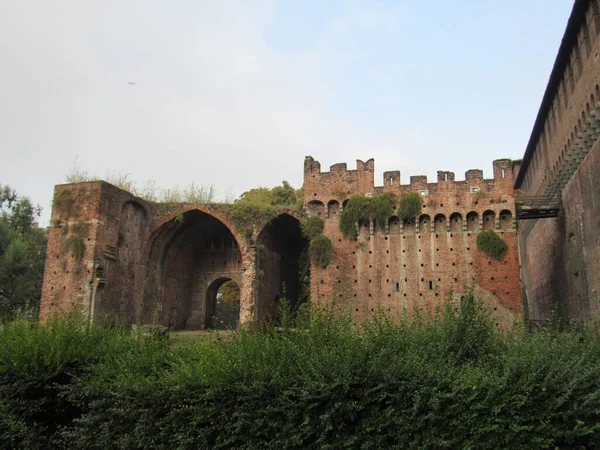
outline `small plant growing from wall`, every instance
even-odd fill
[[[333,196],[337,199],[341,201],[345,199],[347,194],[346,193],[345,191],[339,190],[334,190],[332,193]]]
[[[413,192],[405,194],[401,197],[398,212],[398,217],[402,220],[414,220],[421,213],[423,202],[422,196],[417,192]]]
[[[506,243],[495,231],[491,230],[484,230],[479,233],[477,237],[477,245],[478,249],[485,253],[489,257],[497,260],[501,260],[508,248]]]
[[[324,221],[320,217],[314,216],[303,219],[300,225],[301,229],[302,235],[308,239],[312,239],[322,233],[324,229]]]
[[[88,235],[90,227],[89,224],[83,223],[75,223],[69,227],[69,223],[65,223],[62,229],[61,246],[62,251],[68,253],[72,253],[75,258],[78,262],[82,260],[85,254],[86,247],[85,249],[84,237]]]
[[[326,236],[320,235],[313,238],[310,243],[309,250],[309,254],[310,260],[312,265],[319,266],[325,268],[329,263],[330,257],[333,247],[331,240]]]
[[[82,260],[85,253],[85,245],[81,237],[75,236],[71,236],[66,238],[62,241],[61,247],[63,251],[68,253],[72,253],[78,262]]]

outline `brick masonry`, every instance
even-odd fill
[[[233,280],[241,287],[240,324],[278,316],[278,300],[285,295],[292,303],[301,295],[298,274],[302,250],[309,243],[301,235],[299,223],[304,214],[324,217],[325,231],[335,245],[331,263],[326,269],[312,267],[311,297],[317,301],[339,301],[351,309],[358,322],[381,307],[396,314],[413,306],[434,306],[454,293],[461,294],[473,287],[493,306],[498,323],[509,320],[521,308],[514,217],[513,181],[519,163],[508,160],[493,161],[494,179],[486,180],[480,170],[468,170],[465,181],[455,181],[453,172],[439,172],[437,183],[428,183],[424,176],[412,177],[410,184],[401,185],[399,172],[385,172],[383,187],[373,187],[374,161],[358,162],[357,170],[347,170],[344,164],[333,165],[330,172],[321,172],[319,163],[307,156],[304,169],[305,212],[283,210],[270,222],[256,223],[249,233],[240,231],[224,205],[162,204],[148,202],[103,181],[56,186],[55,191],[42,296],[41,315],[42,321],[54,312],[74,307],[82,308],[95,322],[154,323],[181,329],[203,329],[214,309],[214,293],[225,280]],[[339,219],[345,200],[351,195],[385,192],[422,192],[425,204],[417,222],[403,224],[395,217],[390,217],[386,229],[376,229],[371,222],[361,224],[361,233],[357,240],[345,238],[339,229]],[[491,260],[476,249],[476,236],[480,229],[495,229],[508,243],[509,250],[502,261]]]
[[[519,222],[519,236],[522,265],[523,294],[526,319],[539,324],[549,321],[553,315],[566,319],[577,318],[586,320],[597,315],[600,307],[600,213],[600,147],[598,140],[600,129],[600,4],[598,0],[576,0],[546,90],[523,161],[523,168],[514,186],[525,196],[553,195],[561,205],[560,217]]]
[[[320,163],[308,155],[304,167],[304,183],[305,207],[308,214],[323,217],[325,224],[325,234],[333,241],[334,251],[330,265],[326,268],[312,267],[311,298],[348,305],[358,323],[374,311],[383,310],[396,314],[406,311],[410,314],[414,307],[432,308],[453,295],[462,295],[472,288],[492,306],[496,323],[508,323],[521,307],[518,252],[515,225],[515,203],[513,185],[520,162],[502,159],[493,162],[494,179],[484,179],[482,170],[468,170],[463,181],[456,181],[453,172],[438,171],[437,183],[428,183],[426,176],[411,176],[409,184],[402,185],[399,171],[384,172],[382,187],[374,187],[374,160],[358,161],[356,170],[348,170],[346,164],[334,164],[328,172],[321,171]],[[372,220],[361,223],[359,236],[355,239],[345,237],[340,230],[339,222],[345,202],[354,194],[367,195],[391,191],[400,196],[409,192],[420,192],[424,201],[422,213],[414,222],[403,223],[395,216],[390,217],[386,229],[377,229]],[[476,248],[477,233],[484,229],[493,229],[508,243],[508,251],[501,261],[492,260]]]

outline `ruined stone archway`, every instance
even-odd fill
[[[211,283],[220,278],[233,279],[243,289],[242,277],[243,271],[242,253],[237,240],[231,230],[218,218],[208,212],[197,209],[192,209],[165,223],[154,234],[147,261],[143,297],[138,313],[144,323],[155,323],[178,329],[202,329],[206,326],[207,303],[206,294]]]
[[[306,252],[308,241],[301,232],[299,219],[287,213],[278,216],[266,225],[260,234],[257,241],[258,251],[258,276],[257,319],[261,321],[269,319],[279,320],[280,301],[284,296],[292,308],[297,307],[303,300],[310,287],[303,284],[309,267]]]

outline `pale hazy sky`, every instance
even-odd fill
[[[122,173],[141,183],[152,178],[162,187],[192,183],[214,184],[222,197],[230,186],[236,196],[253,187],[278,185],[283,179],[301,187],[304,155],[312,155],[325,169],[339,161],[355,169],[355,160],[375,158],[377,185],[384,170],[401,170],[404,184],[410,175],[426,174],[434,181],[436,170],[452,170],[462,180],[467,169],[480,168],[490,178],[492,159],[522,157],[572,5],[572,0],[399,0],[391,1],[263,0],[0,0],[0,184],[9,184],[45,207],[43,223],[48,220],[53,185],[62,183],[76,158],[79,166],[99,174]]]

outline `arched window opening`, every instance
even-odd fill
[[[306,212],[310,216],[316,216],[323,217],[325,213],[325,208],[324,204],[320,201],[315,200],[308,203]]]
[[[439,214],[435,216],[435,232],[438,233],[445,233],[446,231],[446,219],[445,215],[441,214]]]
[[[336,217],[339,213],[339,202],[335,200],[332,200],[328,202],[327,209],[327,214],[329,218]]]
[[[512,216],[512,212],[509,210],[504,210],[500,212],[499,220],[500,224],[500,229],[504,230],[508,230],[512,229],[513,223]]]
[[[479,229],[479,216],[477,212],[472,211],[468,213],[466,218],[467,222],[467,231],[472,232],[477,232]]]
[[[364,220],[360,220],[358,224],[359,226],[359,235],[367,239],[370,235],[370,221],[365,219]]]
[[[491,230],[495,229],[495,214],[492,210],[488,210],[484,212],[482,216],[483,220],[483,229],[486,230]]]
[[[403,221],[404,233],[406,235],[414,235],[415,233],[416,228],[414,219],[407,219]]]
[[[421,234],[430,234],[431,232],[431,220],[429,215],[425,214],[424,214],[419,217],[419,230]]]
[[[389,234],[392,235],[396,235],[400,234],[401,227],[400,223],[400,219],[396,216],[392,216],[389,220],[388,222],[388,226]]]
[[[463,226],[463,222],[462,215],[459,213],[453,213],[450,217],[450,231],[454,233],[462,232]]]

